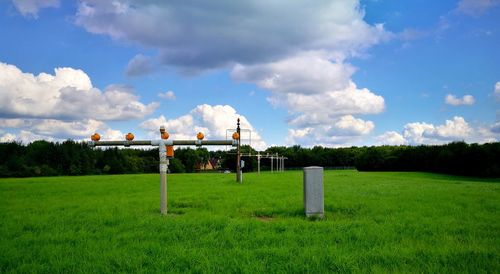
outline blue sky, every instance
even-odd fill
[[[94,132],[100,132],[104,139],[122,139],[125,133],[132,132],[139,138],[157,138],[159,125],[165,125],[173,138],[192,138],[201,130],[211,139],[225,138],[226,129],[233,127],[236,117],[242,117],[244,127],[252,130],[252,144],[260,149],[273,145],[332,146],[399,144],[438,144],[458,140],[483,143],[499,140],[500,136],[500,32],[500,2],[496,0],[426,1],[382,1],[275,1],[271,4],[264,1],[159,1],[100,1],[17,0],[0,2],[0,29],[3,37],[0,47],[0,141],[18,140],[26,143],[39,139],[59,141],[66,139],[85,140]]]

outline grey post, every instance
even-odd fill
[[[257,156],[258,166],[258,174],[260,174],[260,163],[261,157],[259,152]]]
[[[160,142],[159,146],[160,170],[160,211],[162,215],[166,215],[167,213],[167,178],[166,174],[168,169],[168,159],[166,155],[166,148],[164,144],[163,143],[165,142]]]
[[[304,167],[303,183],[304,193],[304,206],[306,217],[317,216],[320,218],[324,218],[324,200],[323,177],[323,167],[311,166],[313,167]]]

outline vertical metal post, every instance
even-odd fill
[[[278,153],[276,153],[276,171],[279,172],[278,165],[279,160],[278,157]]]
[[[261,157],[259,152],[257,156],[258,166],[258,174],[260,174],[260,163]]]
[[[240,165],[241,163],[241,150],[240,152],[241,144],[240,120],[238,117],[237,122],[237,131],[238,135],[237,150],[237,156],[236,175],[236,181],[240,183],[242,182],[241,169]]]
[[[167,213],[167,173],[169,161],[166,155],[166,148],[163,142],[160,142],[159,148],[160,170],[160,211],[162,215],[166,215]]]
[[[274,164],[273,163],[273,156],[270,157],[271,161],[271,173],[273,173]]]

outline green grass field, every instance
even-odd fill
[[[0,273],[19,272],[65,273],[140,272],[210,272],[269,273],[380,272],[499,273],[500,266],[500,179],[484,180],[423,173],[363,173],[352,171],[325,171],[325,220],[309,220],[303,216],[302,171],[277,174],[244,174],[244,184],[234,183],[234,174],[173,174],[168,177],[169,216],[159,215],[159,174],[131,175],[0,179]]]

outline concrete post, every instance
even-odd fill
[[[316,216],[320,218],[324,218],[324,199],[323,176],[323,167],[311,166],[313,167],[305,167],[303,175],[304,202],[305,213],[307,217]]]
[[[160,211],[162,215],[166,215],[167,213],[167,175],[166,175],[168,168],[169,161],[166,155],[166,148],[162,141],[161,143],[160,141],[159,149],[160,169]]]

